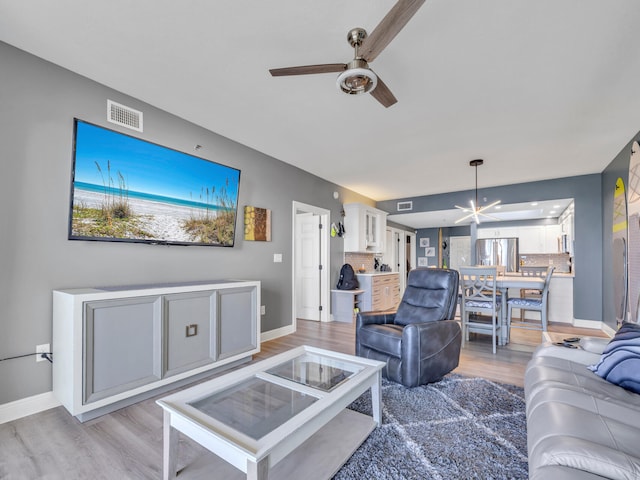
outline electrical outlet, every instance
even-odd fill
[[[45,353],[49,353],[50,351],[50,344],[42,344],[36,346],[36,353],[39,355],[36,355],[36,362],[46,361],[46,358],[44,358],[39,354]]]
[[[265,315],[266,313],[266,307],[265,305],[261,305],[260,310],[261,315]]]

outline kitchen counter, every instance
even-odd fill
[[[357,277],[358,276],[369,276],[388,275],[398,275],[398,272],[383,272],[376,271],[372,272],[368,272],[362,273],[356,272]]]
[[[574,320],[573,315],[573,285],[574,273],[553,273],[550,283],[548,297],[548,321],[555,323],[564,323],[573,324]],[[520,289],[516,288],[510,288],[508,294],[509,298],[520,297]],[[540,314],[532,311],[526,311],[526,318],[540,320]],[[516,309],[514,315],[519,317],[519,310]]]
[[[552,278],[574,278],[576,274],[572,273],[565,273],[561,272],[557,273],[555,271],[552,275]]]

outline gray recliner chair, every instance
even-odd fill
[[[458,296],[459,276],[457,270],[423,268],[411,270],[408,278],[407,287],[396,313],[362,312],[358,314],[356,326],[356,355],[387,362],[386,366],[383,370],[383,377],[408,387],[412,387],[437,381],[458,366],[462,338],[459,324],[454,319]]]

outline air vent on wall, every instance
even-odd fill
[[[118,103],[108,100],[107,103],[107,120],[112,123],[135,130],[141,132],[143,131],[143,113]]]
[[[414,208],[413,207],[412,201],[406,201],[402,202],[397,202],[397,211],[410,211]]]

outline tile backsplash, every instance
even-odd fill
[[[351,265],[357,274],[359,269],[363,268],[369,273],[374,271],[374,262],[375,254],[371,253],[346,252],[344,256],[345,262]]]
[[[555,266],[555,273],[571,273],[571,258],[568,253],[548,254],[534,254],[520,253],[520,266]]]

